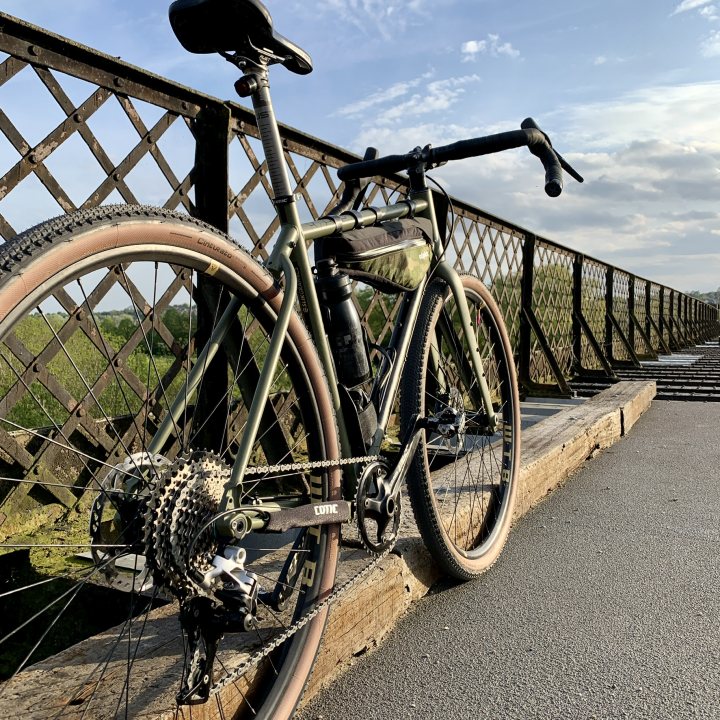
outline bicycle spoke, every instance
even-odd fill
[[[6,434],[11,451],[0,459],[0,484],[7,496],[27,500],[0,543],[0,554],[18,553],[11,561],[20,568],[12,586],[4,584],[0,598],[27,604],[4,626],[0,643],[17,655],[8,671],[2,713],[12,689],[26,708],[34,701],[24,686],[40,682],[40,670],[29,666],[71,649],[85,666],[68,691],[57,676],[42,693],[62,693],[63,703],[53,705],[47,716],[89,718],[102,714],[131,717],[148,681],[173,698],[171,687],[184,682],[177,674],[191,651],[179,625],[180,607],[206,592],[195,584],[217,554],[222,558],[230,543],[210,527],[221,519],[222,483],[245,431],[252,402],[279,312],[262,271],[224,238],[188,249],[172,226],[193,227],[192,234],[213,232],[188,217],[149,223],[147,231],[137,226],[132,212],[103,209],[99,226],[84,220],[81,243],[91,238],[92,250],[79,260],[74,236],[69,270],[61,252],[43,282],[34,287],[0,326],[4,346],[0,344],[0,429]],[[254,534],[241,568],[283,602],[281,611],[265,594],[247,603],[257,618],[252,632],[238,634],[258,652],[267,647],[268,656],[259,663],[270,678],[290,678],[300,662],[304,668],[317,634],[313,620],[295,637],[292,620],[308,614],[331,589],[336,538],[323,526],[299,546]],[[279,360],[271,372],[269,395],[251,451],[251,466],[307,463],[326,459],[324,451],[338,440],[322,374],[304,328],[294,320],[281,339]],[[311,502],[309,480],[305,473],[286,471],[248,477],[240,495],[250,492],[258,503],[298,507]],[[204,346],[231,298],[239,309],[211,362]],[[243,590],[213,603],[212,614],[199,622],[222,622],[225,613],[235,629]],[[239,674],[225,683],[250,716],[267,702],[264,696],[242,699],[247,684]],[[228,631],[218,645],[217,672],[233,665],[235,631]],[[59,233],[49,224],[50,241],[32,245],[43,263],[46,247],[66,249],[67,222]],[[339,473],[333,469],[320,476],[322,500],[339,496]],[[218,247],[226,245],[231,273],[204,259],[202,247]],[[140,248],[117,246],[118,225],[129,221]],[[226,707],[223,692],[214,697],[219,717],[237,717],[237,707]],[[97,643],[84,636],[119,615],[115,625]],[[282,652],[269,652],[280,633],[291,635]],[[176,601],[155,615],[159,591]],[[144,240],[158,233],[169,238],[163,248]],[[46,520],[36,508],[49,503],[54,507]],[[104,592],[113,595],[106,612],[100,605]],[[87,612],[79,632],[70,628]],[[168,658],[153,666],[158,651]],[[200,635],[216,632],[200,625]],[[95,232],[111,234],[109,243]],[[280,694],[271,703],[287,703]],[[213,648],[200,646],[200,657]]]
[[[0,351],[0,355],[15,375],[26,391],[43,411],[52,424],[57,433],[61,436],[67,445],[70,446],[70,442],[68,438],[30,388],[8,360],[5,355],[4,351]],[[57,487],[67,489],[75,489],[84,490],[87,488],[80,486],[65,485],[61,483],[56,483],[22,480],[7,478],[6,481],[13,482],[35,484],[40,484],[46,487]],[[114,504],[114,499],[108,495],[91,470],[85,458],[81,458],[84,467],[90,476],[90,482],[94,482],[99,486],[98,491],[103,492]]]
[[[116,381],[116,385],[120,391],[126,408],[129,410],[131,406],[126,394],[124,386],[117,369],[115,363],[111,361],[110,356],[109,348],[104,334],[101,330],[96,317],[92,309],[81,280],[78,278],[77,283],[81,291],[84,301],[84,305],[89,313],[98,335],[102,342],[106,358]],[[133,425],[138,435],[140,434],[140,430],[137,424],[137,420],[134,414],[130,413]],[[154,472],[157,474],[157,468],[155,467],[153,458],[149,456],[149,461]],[[144,423],[143,438],[145,433],[147,423]],[[144,440],[143,447],[146,447]]]
[[[0,482],[5,482],[19,484],[41,485],[44,487],[56,487],[71,490],[88,491],[88,486],[70,485],[66,485],[62,483],[53,483],[45,481],[32,480],[4,477],[0,477]],[[140,497],[139,493],[134,493],[126,491],[116,490],[112,490],[113,494],[117,494],[126,497]],[[104,494],[112,502],[113,498],[105,488],[100,487],[93,490],[93,492]]]
[[[71,451],[75,455],[91,460],[111,470],[116,471],[130,478],[136,477],[135,472],[128,471],[116,466],[100,460],[95,457],[84,452],[75,446],[65,445],[36,431],[30,429],[16,423],[6,418],[1,418],[0,422],[5,423],[34,437],[44,440],[65,450]]]
[[[165,402],[166,409],[171,418],[174,430],[178,438],[181,437],[179,430],[170,410],[170,404],[163,386],[162,379],[156,365],[154,355],[146,334],[144,322],[141,320],[138,307],[135,301],[134,296],[130,289],[131,285],[124,268],[120,266],[123,279],[125,284],[125,288],[132,301],[132,307],[135,314],[138,325],[142,333],[145,346],[148,351],[149,364],[148,365],[148,372],[147,387],[150,388],[150,365],[154,370],[157,378],[161,396]],[[154,296],[151,314],[152,316],[151,320],[154,330],[155,312],[156,300]],[[157,281],[157,275],[155,275],[155,282],[153,287],[155,293]]]
[[[70,363],[85,387],[88,394],[93,400],[108,426],[111,427],[126,456],[131,457],[131,455],[119,433],[110,419],[91,388],[86,379],[69,353],[65,345],[60,339],[52,325],[44,314],[42,308],[38,307],[37,309],[41,316],[52,333],[55,339],[59,344],[65,356]],[[134,460],[132,460],[137,472],[141,472]]]

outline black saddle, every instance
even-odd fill
[[[193,53],[233,52],[254,62],[259,62],[263,52],[282,58],[280,62],[288,69],[299,74],[307,74],[312,71],[312,61],[309,55],[296,45],[274,31],[270,14],[259,0],[174,0],[169,9],[170,23],[178,39],[185,49]]]

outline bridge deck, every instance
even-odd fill
[[[419,602],[379,650],[363,658],[350,672],[302,711],[301,718],[488,718],[717,718],[720,695],[720,637],[717,620],[720,615],[720,494],[718,488],[720,404],[656,402],[624,440],[598,456],[569,483],[524,518],[512,534],[499,564],[475,583],[444,587]]]
[[[654,379],[657,383],[657,399],[699,402],[720,402],[720,347],[717,341],[692,346],[668,356],[661,356],[658,361],[642,362],[640,368],[621,368],[616,370],[619,377],[625,380],[641,380]],[[604,378],[590,379],[586,377],[571,383],[571,387],[579,396],[590,396],[609,386],[613,381]]]

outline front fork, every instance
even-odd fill
[[[448,263],[442,261],[437,264],[436,272],[449,286],[454,296],[456,305],[459,310],[461,324],[463,332],[466,338],[473,372],[477,380],[480,391],[485,412],[488,429],[492,432],[496,431],[498,427],[498,419],[494,409],[476,337],[473,331],[471,319],[466,297],[460,276]]]

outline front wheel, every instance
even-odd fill
[[[498,425],[494,432],[489,429],[477,378],[472,370],[467,339],[462,330],[458,308],[454,296],[445,282],[436,279],[428,288],[417,321],[418,330],[410,349],[401,392],[401,424],[405,429],[417,418],[429,425],[423,435],[408,475],[408,491],[419,531],[431,554],[444,572],[458,579],[469,579],[485,571],[496,561],[506,540],[511,523],[520,455],[520,423],[519,400],[512,350],[499,309],[482,282],[472,276],[461,276],[473,331],[472,341],[478,346]]]

